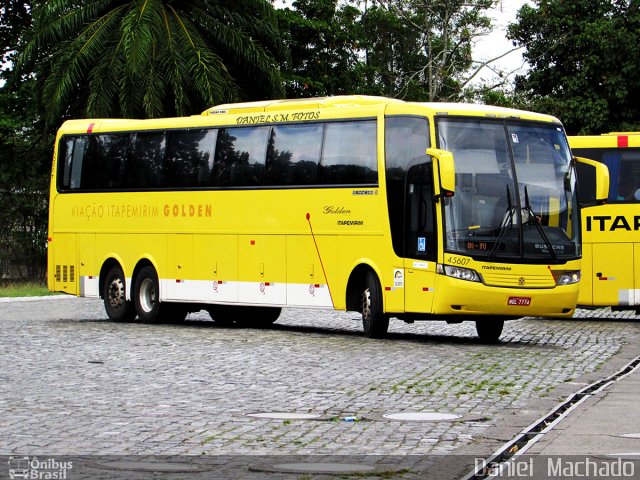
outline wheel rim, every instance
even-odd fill
[[[362,298],[362,312],[363,320],[370,321],[371,317],[371,296],[370,291],[367,287],[363,293]]]
[[[121,278],[114,278],[109,285],[108,292],[107,296],[109,304],[113,309],[118,310],[124,307],[126,299],[125,298],[125,292],[124,283]]]
[[[155,305],[157,300],[156,295],[156,291],[154,283],[151,279],[147,278],[142,281],[140,286],[139,301],[141,308],[147,313],[151,312]]]

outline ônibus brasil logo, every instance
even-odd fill
[[[17,478],[39,480],[64,480],[68,478],[67,473],[73,466],[71,461],[58,461],[53,458],[40,459],[37,457],[30,458],[29,456],[10,456],[8,460],[9,470],[9,478],[13,480]]]

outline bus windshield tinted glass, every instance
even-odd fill
[[[447,251],[471,256],[480,259],[509,261],[513,260],[551,262],[562,262],[579,256],[579,215],[572,215],[576,205],[575,173],[572,166],[570,153],[564,132],[558,125],[515,121],[443,119],[438,122],[439,147],[452,152],[455,160],[456,182],[455,196],[445,200]]]

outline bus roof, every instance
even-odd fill
[[[236,103],[217,105],[204,111],[201,115],[211,115],[227,113],[247,113],[297,109],[312,109],[348,107],[355,107],[385,105],[392,103],[405,103],[401,100],[393,99],[385,97],[360,95],[345,96],[317,97],[310,98],[270,100],[240,103]]]
[[[612,132],[599,135],[581,136],[568,136],[571,148],[617,148],[640,147],[640,132]]]
[[[163,118],[142,120],[134,119],[88,119],[68,120],[60,127],[60,133],[90,133],[97,131],[149,130],[167,128],[182,128],[199,126],[204,127],[209,125],[211,121],[207,117],[227,114],[234,115],[291,110],[314,110],[347,108],[368,110],[380,108],[382,112],[391,110],[395,114],[401,111],[405,114],[414,107],[418,110],[416,114],[476,116],[533,120],[560,124],[559,120],[553,116],[513,109],[478,104],[460,103],[444,103],[410,102],[384,97],[360,95],[320,97],[301,99],[270,100],[240,103],[222,104],[210,108],[198,115],[170,118]]]
[[[346,95],[342,96],[319,97],[300,99],[267,100],[254,102],[236,103],[217,105],[204,111],[201,115],[232,114],[266,112],[295,109],[349,108],[370,106],[401,105],[416,105],[431,110],[434,114],[453,115],[474,115],[483,114],[487,116],[495,116],[499,118],[510,118],[527,119],[550,122],[561,123],[558,119],[553,116],[514,109],[479,104],[461,103],[411,102],[385,97],[361,95]]]

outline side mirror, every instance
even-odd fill
[[[428,148],[425,153],[433,158],[433,163],[437,167],[433,170],[438,172],[439,180],[439,192],[436,192],[436,195],[443,196],[453,196],[455,189],[455,167],[453,154],[451,152],[434,148]]]
[[[574,157],[576,164],[576,171],[578,179],[578,197],[579,203],[583,206],[591,206],[605,203],[609,195],[609,171],[606,165],[600,162],[580,157]]]

